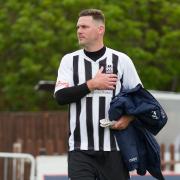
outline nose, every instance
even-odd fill
[[[79,26],[77,29],[77,34],[81,34],[82,32],[82,30]]]

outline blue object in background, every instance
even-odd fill
[[[44,180],[68,180],[68,177],[67,176],[63,176],[57,175],[58,176],[54,175],[53,176],[51,175],[46,175],[45,177],[44,175]]]
[[[156,180],[158,179],[151,177],[153,176],[133,176],[132,175],[131,180]],[[164,176],[165,178],[165,180],[180,180],[180,175],[173,176],[168,175]]]

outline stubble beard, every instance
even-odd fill
[[[85,48],[89,46],[84,42],[79,41],[78,43],[80,47],[85,49]]]

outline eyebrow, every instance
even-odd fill
[[[84,24],[79,24],[81,25],[76,25],[76,28],[81,27],[79,26],[84,27],[88,27],[88,25]]]

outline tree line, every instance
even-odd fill
[[[53,98],[53,92],[37,92],[34,88],[39,80],[56,80],[58,66],[61,58],[66,53],[79,49],[76,36],[76,27],[77,17],[80,10],[88,8],[98,8],[104,11],[106,19],[106,26],[105,45],[123,52],[129,55],[133,61],[136,67],[145,88],[167,91],[180,91],[180,25],[179,21],[180,13],[180,4],[179,0],[128,0],[124,1],[108,0],[98,0],[94,1],[88,0],[25,0],[21,2],[17,0],[1,0],[0,5],[0,83],[0,111],[26,111],[55,110],[60,109]]]

